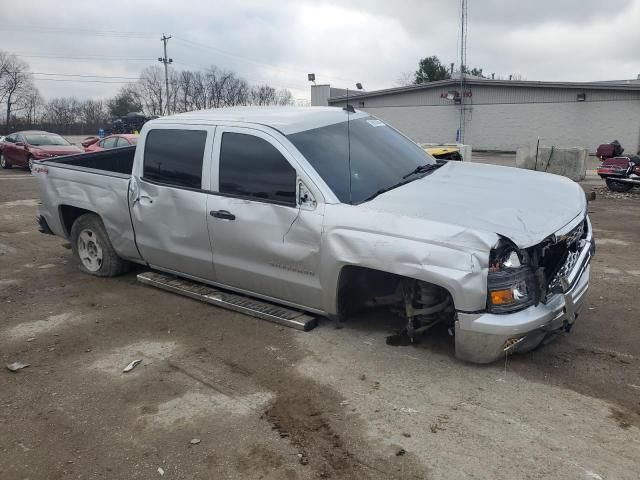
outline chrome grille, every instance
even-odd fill
[[[553,278],[548,287],[548,291],[550,292],[559,287],[562,287],[561,283],[561,279],[568,276],[573,269],[575,268],[580,256],[581,249],[577,250],[578,251],[569,252],[565,262]]]

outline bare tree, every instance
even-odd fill
[[[37,89],[33,85],[29,88],[26,88],[19,96],[15,111],[20,111],[24,120],[27,125],[33,125],[37,124],[43,112],[45,103],[44,100]]]
[[[277,92],[276,103],[281,106],[289,106],[294,104],[294,102],[292,94],[290,90],[286,89],[282,89]]]
[[[82,104],[76,97],[63,97],[61,98],[54,98],[49,101],[45,108],[44,120],[52,124],[62,126],[69,126],[82,122]]]
[[[250,104],[261,106],[272,105],[276,103],[277,97],[276,89],[266,84],[258,85],[251,88],[250,95]]]
[[[8,133],[12,112],[15,106],[20,103],[26,93],[31,90],[35,89],[29,69],[28,64],[15,56],[2,53],[0,60],[0,103],[4,103],[6,109],[5,128]]]
[[[165,89],[164,72],[162,68],[158,66],[153,66],[145,68],[141,73],[140,76],[133,89],[147,112],[152,115],[163,115],[166,101]]]
[[[109,119],[109,114],[105,103],[101,100],[85,100],[80,103],[81,122],[89,126],[98,126],[106,123]]]
[[[415,81],[416,77],[414,72],[402,72],[398,77],[395,82],[394,86],[400,87],[405,86],[410,86],[415,84]]]

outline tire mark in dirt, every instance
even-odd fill
[[[424,479],[424,467],[409,455],[397,456],[390,454],[387,459],[379,455],[372,460],[365,460],[350,447],[356,443],[362,451],[372,452],[373,448],[367,445],[365,440],[353,438],[353,434],[360,430],[361,421],[344,413],[343,399],[335,392],[306,379],[296,378],[285,385],[283,390],[279,391],[275,400],[262,416],[281,437],[290,441],[299,452],[300,463],[308,465],[323,478],[355,479],[366,478],[394,479],[419,478]]]

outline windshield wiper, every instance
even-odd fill
[[[426,164],[418,166],[413,170],[401,178],[405,179],[415,174],[428,172],[436,169],[440,167],[442,165],[438,164]]]
[[[407,174],[402,177],[403,181],[397,183],[379,190],[370,196],[366,198],[363,202],[369,201],[381,194],[411,182],[416,179],[411,179],[407,180],[407,178],[411,176],[416,174],[429,172],[434,170],[440,167],[440,164],[425,164],[417,167],[411,172]]]

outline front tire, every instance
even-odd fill
[[[608,179],[607,178],[606,183],[608,189],[614,192],[622,193],[627,192],[633,188],[633,184],[618,182]]]
[[[0,154],[0,167],[4,169],[11,169],[12,165],[11,165],[3,154]]]
[[[33,157],[29,156],[28,159],[28,168],[31,173],[33,170]]]
[[[129,270],[130,264],[119,257],[113,248],[101,218],[95,214],[89,213],[81,216],[74,222],[70,233],[72,249],[80,264],[80,268],[83,272],[100,277],[111,277],[119,275]]]

